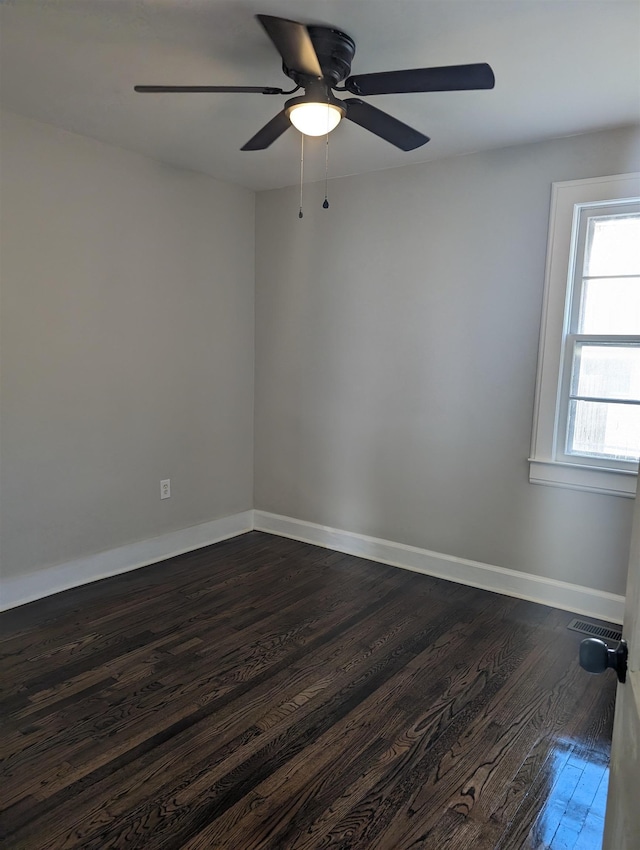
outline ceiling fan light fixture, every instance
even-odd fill
[[[303,101],[289,106],[287,113],[292,125],[302,133],[309,136],[324,136],[336,128],[345,113],[344,109],[332,103]]]
[[[405,152],[427,144],[429,137],[359,98],[372,95],[489,89],[495,86],[495,77],[488,63],[480,63],[376,72],[350,76],[351,62],[355,54],[355,42],[346,34],[330,26],[310,25],[270,15],[258,14],[257,18],[282,59],[282,70],[296,85],[290,92],[271,86],[134,86],[137,92],[241,92],[268,95],[288,95],[304,89],[304,96],[293,98],[242,147],[242,151],[260,151],[268,148],[293,125],[304,135],[319,137],[328,134],[345,118]],[[343,101],[333,95],[334,90],[356,95]]]

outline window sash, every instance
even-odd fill
[[[579,359],[581,346],[586,343],[605,346],[640,348],[640,335],[615,335],[567,334],[565,340],[564,367],[558,405],[558,421],[556,433],[555,459],[563,463],[632,471],[637,468],[637,461],[627,461],[604,455],[570,452],[568,448],[570,429],[570,415],[571,401],[580,400],[608,404],[629,404],[640,406],[640,399],[626,399],[613,396],[601,397],[582,395],[572,391],[576,369]]]
[[[586,275],[584,269],[587,245],[587,238],[590,220],[596,218],[640,213],[640,204],[634,197],[626,200],[622,200],[575,205],[572,227],[573,235],[571,250],[565,310],[564,335],[579,333],[580,327],[580,316],[583,297],[584,283],[590,279],[632,279],[640,276],[640,269],[636,275]]]

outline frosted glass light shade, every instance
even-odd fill
[[[294,105],[289,112],[289,117],[293,125],[303,134],[311,136],[320,136],[325,135],[335,129],[342,117],[342,111],[337,107],[328,103],[320,103],[308,102]]]

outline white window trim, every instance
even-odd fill
[[[621,200],[640,196],[640,172],[619,175],[553,183],[552,190],[539,353],[530,466],[530,482],[634,498],[636,490],[637,471],[569,463],[557,460],[556,441],[558,406],[562,369],[563,339],[572,247],[572,230],[575,206],[581,204]]]

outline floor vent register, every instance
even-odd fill
[[[591,636],[613,641],[620,641],[622,636],[621,628],[617,627],[603,626],[576,618],[574,618],[567,626],[568,629]]]

